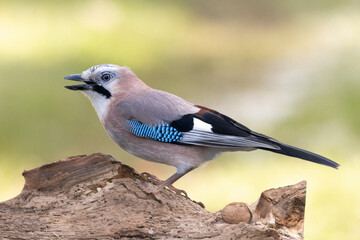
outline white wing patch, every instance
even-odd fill
[[[196,130],[208,132],[212,132],[212,125],[209,124],[204,122],[201,120],[197,118],[193,118],[193,130]]]

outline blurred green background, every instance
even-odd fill
[[[192,199],[203,202],[209,211],[217,211],[232,201],[255,202],[263,190],[307,180],[308,186],[305,227],[305,239],[360,239],[360,116],[359,112],[360,94],[360,4],[353,1],[318,0],[310,1],[217,1],[213,0],[179,1],[95,1],[0,1],[0,201],[14,197],[21,191],[24,181],[21,175],[22,171],[69,156],[97,152],[107,153],[138,170],[152,172],[164,180],[174,172],[174,168],[140,160],[121,150],[106,134],[88,100],[80,94],[64,89],[66,75],[81,72],[91,66],[104,63],[110,63],[128,66],[149,85],[181,96],[194,103],[210,107],[230,116],[254,130],[271,136],[284,142],[322,154],[340,163],[340,171],[267,152],[227,153],[180,179],[175,186],[186,190]]]

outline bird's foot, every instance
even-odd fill
[[[162,204],[166,204],[171,210],[173,207],[170,201],[164,198],[164,196],[158,193],[162,190],[162,189],[166,187],[171,191],[175,192],[178,195],[180,195],[188,199],[197,204],[203,208],[205,208],[204,204],[190,199],[185,191],[176,188],[171,184],[167,184],[167,181],[162,181],[157,178],[157,177],[149,173],[145,172],[141,174],[140,173],[141,178],[146,182],[144,183],[139,185],[140,189],[144,192],[148,194],[151,194],[155,199],[156,200]]]
[[[144,172],[140,174],[140,177],[144,180],[150,182],[155,185],[159,185],[164,181],[162,181],[155,176],[155,175],[145,172]]]
[[[155,176],[149,173],[145,172],[144,172],[140,174],[143,180],[147,181],[151,183],[157,187],[150,189],[151,188],[141,189],[145,192],[150,194],[154,194],[159,192],[162,189],[166,187],[167,188],[171,191],[175,192],[178,195],[184,196],[185,198],[189,198],[186,192],[183,190],[175,188],[172,184],[167,184],[167,182],[159,179]]]
[[[189,199],[188,195],[187,194],[184,190],[176,188],[172,185],[169,185],[165,187],[169,188],[168,189],[174,192],[178,195],[180,195],[188,199]]]
[[[145,193],[152,196],[158,202],[163,205],[167,205],[171,211],[173,209],[172,205],[169,200],[167,200],[164,196],[159,193],[163,187],[156,186],[159,185],[154,183],[161,183],[161,181],[154,176],[150,174],[146,173],[143,174],[141,174],[142,179],[147,181],[141,183],[140,181],[139,186],[139,188]],[[153,179],[150,179],[149,177],[150,175],[156,178]]]

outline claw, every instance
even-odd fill
[[[186,192],[183,190],[175,188],[173,185],[169,185],[165,187],[169,188],[168,189],[174,192],[178,195],[184,196],[185,198],[189,199],[189,198]]]

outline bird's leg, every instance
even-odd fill
[[[154,189],[150,189],[152,190],[146,189],[146,191],[145,192],[154,194],[159,192],[162,188],[167,187],[171,190],[175,192],[176,194],[184,196],[188,198],[187,194],[184,190],[180,190],[174,187],[172,184],[187,173],[194,169],[194,167],[187,167],[189,168],[181,169],[177,169],[177,172],[164,181],[159,180],[158,178],[151,174],[147,173],[142,173],[143,177],[144,176],[154,184],[158,186]]]

